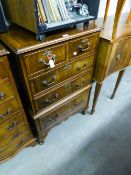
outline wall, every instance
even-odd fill
[[[106,1],[108,0],[100,0],[100,5],[99,10],[98,17],[103,17],[104,15],[106,5]],[[110,15],[114,15],[115,13],[115,11],[117,3],[118,0],[110,0],[109,17]],[[126,0],[125,7],[124,5],[123,12],[128,12],[131,7],[131,0]]]

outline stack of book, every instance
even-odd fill
[[[49,23],[62,21],[67,20],[70,18],[65,4],[65,0],[37,0],[38,7],[38,11],[39,21],[41,23]]]

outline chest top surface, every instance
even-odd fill
[[[4,47],[1,43],[0,46],[0,56],[3,56],[9,54],[9,53]]]
[[[79,29],[74,28],[66,30],[54,32],[48,36],[47,35],[45,41],[37,41],[34,34],[19,27],[13,26],[15,27],[10,28],[10,30],[6,33],[0,34],[0,40],[12,51],[16,54],[20,54],[24,53],[38,49],[54,44],[55,44],[79,37],[95,32],[99,32],[101,29],[100,25],[99,27],[92,21],[91,23],[90,21],[88,28],[79,27]]]
[[[123,36],[130,35],[131,35],[131,22],[128,22],[127,24],[128,13],[124,13],[124,15],[123,13],[118,24],[117,32],[116,37],[116,39],[114,40],[116,40],[121,37]],[[102,38],[110,41],[113,42],[112,36],[113,30],[114,20],[114,16],[111,16],[107,17],[107,18],[104,24],[103,31],[102,29],[100,37]],[[102,25],[103,21],[102,17],[101,19],[98,19],[97,21],[97,25],[100,26]]]

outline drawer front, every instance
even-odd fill
[[[8,136],[4,137],[4,139],[2,139],[1,143],[0,141],[0,151],[4,149],[11,143],[15,141],[16,139],[21,137],[24,133],[29,132],[29,129],[26,123],[25,122],[21,122],[23,123],[19,124],[17,128],[11,132]]]
[[[13,97],[14,97],[14,95],[12,87],[10,83],[2,85],[0,87],[0,104],[8,100]]]
[[[31,80],[30,82],[33,95],[34,95],[41,92],[42,91],[46,90],[63,81],[76,75],[77,74],[82,73],[82,72],[87,70],[93,66],[94,60],[94,55],[91,55],[91,56],[84,58],[76,62],[69,64],[68,64],[61,68],[55,71],[53,71],[50,73],[45,74],[39,77],[37,77]]]
[[[20,123],[24,121],[24,114],[22,113],[18,113],[20,114],[16,114],[9,119],[10,120],[3,122],[5,123],[0,124],[0,138],[2,138],[6,136],[11,132],[17,128]]]
[[[29,54],[24,56],[25,58],[24,60],[28,75],[38,72],[45,69],[46,70],[51,69],[49,64],[49,60],[51,59],[55,62],[55,66],[56,65],[65,61],[66,61],[66,51],[67,45],[65,44],[60,44],[62,45],[57,45],[53,47],[44,49],[34,53]]]
[[[74,63],[73,66],[73,74],[75,75],[80,73],[86,70],[87,70],[93,66],[94,60],[94,55],[87,57],[79,61]]]
[[[109,68],[109,72],[112,73],[125,67],[128,65],[128,57],[130,45],[130,42],[126,40],[121,41],[119,42],[115,52],[114,56],[112,60]]]
[[[8,118],[14,113],[18,111],[20,108],[19,104],[18,103],[17,99],[13,98],[15,99],[11,99],[11,100],[0,105],[0,123],[3,122]]]
[[[91,51],[95,50],[98,42],[97,43],[98,39],[98,34],[92,34],[94,35],[89,35],[82,38],[81,36],[79,39],[74,40],[70,42],[70,58],[74,58],[75,57],[86,53]]]
[[[53,112],[52,112],[46,116],[42,118],[39,119],[40,127],[42,131],[47,130],[54,126],[58,123],[62,121],[68,117],[72,112],[73,114],[73,111],[77,111],[80,110],[80,109],[85,107],[87,103],[89,92],[89,90],[85,92],[80,95],[71,101],[61,107]]]
[[[6,57],[0,57],[0,81],[8,77],[8,72],[9,66],[8,61]]]
[[[35,106],[36,112],[38,112],[42,110],[47,107],[48,107],[53,104],[64,98],[68,95],[80,89],[81,88],[86,86],[90,84],[92,77],[92,72],[88,73],[88,74],[83,76],[83,77],[78,78],[78,79],[71,82],[51,92],[47,95],[45,95],[35,100]]]
[[[32,136],[30,132],[26,132],[28,133],[23,134],[21,137],[17,138],[14,142],[9,145],[4,149],[0,151],[0,160],[2,160],[11,156],[14,154],[15,154],[15,152],[21,149],[26,143],[32,139]]]

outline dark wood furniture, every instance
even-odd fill
[[[99,45],[94,74],[93,78],[96,82],[96,86],[92,109],[91,113],[93,114],[95,111],[96,104],[98,99],[103,82],[108,76],[117,71],[120,71],[116,85],[113,93],[111,97],[113,99],[114,96],[125,71],[125,68],[130,65],[131,55],[131,23],[127,22],[127,16],[129,21],[130,16],[130,14],[128,18],[128,13],[126,14],[121,15],[121,19],[120,20],[120,15],[122,11],[125,1],[121,0],[118,0],[118,2],[115,17],[113,16],[107,17],[109,6],[109,4],[110,0],[108,0],[107,3],[106,11],[104,19],[104,24],[102,32],[101,32]],[[98,20],[97,22],[98,26],[101,22],[101,20]]]
[[[7,52],[1,44],[0,47],[0,163],[1,163],[7,160],[11,157],[17,154],[17,152],[30,145],[35,143],[35,139],[34,139],[27,121],[26,116],[21,103],[15,84],[12,75],[8,61],[7,57],[8,51]]]
[[[19,28],[14,28],[10,30],[7,34],[1,34],[0,38],[5,45],[12,51],[12,61],[16,67],[17,71],[19,84],[22,93],[26,94],[26,97],[23,101],[25,105],[26,110],[30,115],[34,122],[37,129],[39,143],[43,143],[44,139],[47,134],[49,129],[56,125],[75,113],[81,110],[85,113],[88,106],[91,85],[95,59],[99,38],[100,32],[100,28],[98,27],[92,21],[87,29],[71,29],[48,36],[44,42],[40,42],[34,39],[34,36],[26,31],[24,31]],[[49,64],[49,60],[53,60],[55,64],[55,68],[50,68]],[[25,95],[21,95],[23,98]]]

